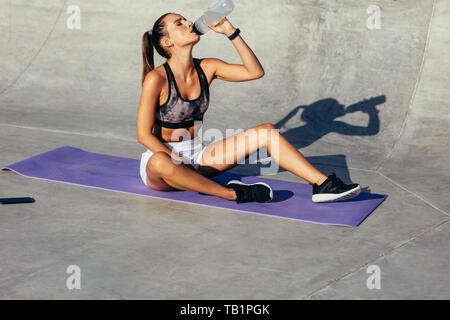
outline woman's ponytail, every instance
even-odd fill
[[[145,77],[148,73],[154,69],[154,58],[153,47],[163,58],[170,59],[170,54],[161,46],[160,41],[164,36],[168,36],[165,23],[163,20],[166,15],[171,14],[171,11],[161,16],[155,23],[152,29],[152,34],[148,31],[145,32],[142,37],[142,46],[143,64],[141,86],[143,84]]]
[[[143,35],[142,38],[142,49],[143,61],[142,78],[142,82],[141,84],[143,85],[144,80],[147,73],[154,69],[154,56],[153,51],[152,34],[151,36],[147,30]]]

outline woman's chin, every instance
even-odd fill
[[[192,44],[193,43],[195,44],[198,43],[200,41],[201,37],[198,35],[197,34],[197,39],[193,40]]]

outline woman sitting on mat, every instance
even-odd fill
[[[312,201],[317,202],[333,201],[351,198],[359,194],[361,187],[357,184],[346,185],[334,173],[327,177],[307,161],[302,154],[281,135],[271,123],[264,123],[224,139],[205,146],[197,134],[202,123],[203,116],[209,105],[209,86],[214,78],[234,82],[254,80],[260,78],[264,75],[263,69],[253,52],[239,35],[239,29],[235,29],[225,17],[215,26],[207,25],[215,32],[226,35],[232,42],[243,61],[243,65],[229,64],[219,59],[211,58],[197,59],[192,57],[193,46],[199,42],[200,36],[193,31],[193,23],[174,13],[168,13],[161,16],[155,23],[152,29],[143,35],[142,44],[143,61],[142,88],[137,118],[137,140],[148,149],[142,155],[140,165],[140,175],[144,183],[150,188],[161,191],[167,191],[177,189],[201,192],[237,202],[263,202],[272,200],[273,196],[272,188],[264,183],[245,184],[236,180],[231,181],[224,187],[210,178],[236,166],[238,162],[261,148],[266,147],[273,160],[283,168],[308,181],[313,187]],[[154,67],[153,48],[168,61],[161,66]],[[234,149],[225,153],[225,145],[233,145]],[[208,161],[208,155],[212,154],[217,161]],[[244,142],[248,140],[257,142],[249,145]]]

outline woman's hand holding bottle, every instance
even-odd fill
[[[222,34],[226,34],[224,35],[229,36],[234,33],[235,29],[225,16],[221,21],[220,21],[214,26],[207,24],[208,27],[212,30],[216,32]],[[206,11],[202,12],[205,13],[206,13]],[[208,10],[210,9],[209,7]]]

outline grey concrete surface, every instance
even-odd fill
[[[389,196],[358,228],[334,227],[218,209],[22,177],[8,170],[0,173],[0,197],[34,196],[36,203],[0,206],[0,299],[400,299],[405,298],[450,299],[450,283],[448,279],[450,202],[447,195],[450,185],[449,162],[450,52],[450,2],[445,0],[357,1],[298,0],[244,2],[235,0],[236,8],[228,18],[261,62],[266,75],[256,81],[235,83],[216,80],[210,85],[211,105],[205,117],[204,130],[248,128],[269,121],[324,174],[335,172],[347,182],[358,182],[369,191]],[[144,1],[9,1],[0,2],[0,134],[1,166],[68,144],[89,151],[139,159],[145,148],[136,141],[136,113],[140,95],[141,36],[163,12],[178,12],[193,21],[211,4],[203,1],[182,2]],[[240,56],[226,37],[209,31],[194,48],[193,57],[216,57],[231,63],[241,63]],[[69,290],[66,286],[68,265],[78,265],[81,270],[81,290]],[[372,264],[380,267],[381,289],[368,289],[366,268]],[[367,28],[368,7],[374,3],[380,7],[381,29]],[[80,6],[81,29],[68,29],[69,5]],[[243,164],[230,171],[260,176],[258,165]],[[306,182],[283,169],[270,178]],[[156,65],[166,61],[156,54]]]

